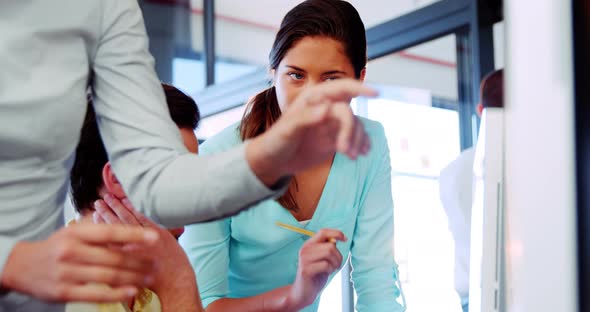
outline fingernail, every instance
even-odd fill
[[[158,240],[158,235],[155,231],[151,230],[146,230],[144,234],[144,236],[145,240],[150,242],[154,242]]]
[[[112,202],[112,196],[110,194],[106,194],[104,197],[104,199],[107,203],[111,204]]]
[[[101,203],[100,205],[100,200],[96,200],[93,205],[95,210],[98,210],[102,208]]]
[[[127,295],[130,297],[132,297],[136,296],[138,292],[136,288],[129,288],[127,291]]]

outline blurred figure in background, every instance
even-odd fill
[[[445,167],[440,173],[439,182],[440,197],[443,207],[448,218],[449,228],[452,234],[455,245],[455,253],[454,278],[455,288],[460,298],[463,311],[467,312],[469,304],[470,239],[471,217],[474,187],[473,180],[474,176],[473,171],[475,152],[474,146],[465,150],[454,160]],[[503,69],[488,74],[481,82],[480,91],[481,102],[477,106],[477,113],[480,118],[483,110],[488,107],[503,107]]]

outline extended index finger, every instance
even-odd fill
[[[359,96],[364,96],[373,97],[378,95],[377,90],[368,86],[357,80],[351,79],[339,79],[328,83],[322,84],[308,94],[307,102],[310,104],[321,104],[326,101],[335,102],[348,102],[353,98]]]

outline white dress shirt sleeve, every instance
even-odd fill
[[[136,0],[101,0],[102,8],[101,37],[93,56],[93,86],[95,97],[95,107],[99,128],[114,170],[133,204],[152,219],[168,227],[184,225],[234,214],[256,202],[276,196],[287,187],[283,184],[280,191],[274,191],[263,185],[253,173],[246,160],[244,144],[229,151],[208,157],[200,157],[189,153],[183,145],[178,129],[171,120],[160,83],[154,71],[154,60],[148,50],[148,41],[141,12]]]

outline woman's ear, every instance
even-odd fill
[[[106,188],[107,192],[111,194],[117,198],[121,199],[127,197],[121,185],[115,175],[109,162],[103,167],[102,176],[105,189]]]
[[[274,87],[275,85],[275,81],[276,69],[271,69],[269,70],[270,82],[270,87]]]
[[[366,67],[364,67],[361,71],[359,80],[362,82],[364,82],[366,74]]]

